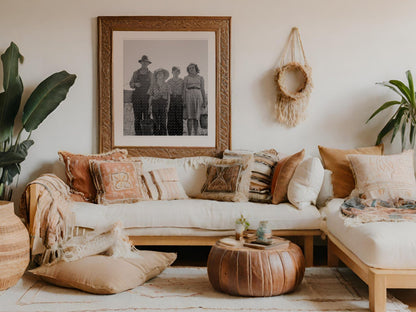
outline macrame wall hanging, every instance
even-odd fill
[[[312,90],[311,68],[307,62],[298,28],[294,27],[291,31],[290,35],[281,56],[278,69],[276,68],[274,77],[277,89],[277,95],[275,108],[277,120],[289,127],[294,127],[306,118],[306,109],[309,101],[309,97]]]

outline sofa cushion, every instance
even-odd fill
[[[140,251],[140,257],[136,258],[117,258],[100,255],[91,256],[71,262],[62,261],[50,266],[45,265],[32,270],[30,272],[45,281],[55,285],[70,288],[74,288],[96,294],[114,294],[134,288],[140,285],[159,274],[168,266],[176,260],[176,253],[169,253],[150,251]]]
[[[163,200],[186,199],[188,198],[178,178],[176,168],[165,168],[153,170],[149,172],[158,191],[158,199]]]
[[[385,200],[401,198],[406,199],[416,199],[416,182],[414,172],[414,167],[413,150],[409,150],[400,154],[390,155],[347,155],[355,178],[355,190],[350,194],[353,196],[363,196],[368,199],[378,199]]]
[[[297,167],[304,157],[305,151],[304,150],[287,157],[280,160],[276,166],[274,171],[271,190],[272,198],[272,204],[278,204],[287,201],[287,196],[288,186],[291,179]]]
[[[97,192],[97,197],[96,202],[100,204],[129,203],[141,200],[150,200],[147,189],[141,177],[141,161],[116,161],[90,160],[90,170]]]
[[[163,201],[144,201],[131,204],[116,204],[108,206],[78,202],[74,203],[72,208],[75,215],[75,226],[95,229],[96,227],[107,226],[121,220],[125,228],[185,228],[216,230],[235,230],[235,220],[240,217],[241,212],[249,220],[252,229],[256,229],[260,220],[268,220],[272,229],[320,229],[321,215],[315,206],[309,205],[300,210],[288,203],[283,203],[278,205],[248,202],[223,202],[211,200],[194,199]]]
[[[326,219],[326,229],[332,234],[351,251],[366,264],[372,267],[386,269],[416,269],[416,227],[414,222],[377,222],[367,223],[356,226],[348,226],[344,224],[345,217],[340,214],[340,206],[344,200],[339,199],[332,199],[322,211]]]
[[[271,187],[274,169],[279,159],[279,153],[273,149],[257,152],[253,152],[245,150],[224,150],[223,159],[240,157],[244,155],[254,155],[254,160],[252,166],[251,172],[251,176],[249,192],[249,200],[255,202],[271,203]]]
[[[92,202],[96,199],[96,190],[90,173],[89,160],[95,159],[96,160],[119,160],[127,158],[127,150],[116,149],[104,154],[94,154],[90,155],[74,154],[69,152],[63,151],[58,152],[60,159],[65,165],[65,171],[70,188],[72,193],[81,195],[84,200]]]
[[[321,161],[317,157],[313,157],[305,160],[299,164],[294,173],[292,178],[289,183],[288,190],[288,200],[294,205],[301,210],[305,205],[312,204],[316,205],[316,201],[321,188],[324,176],[324,170],[322,166]]]
[[[212,163],[219,158],[203,156],[199,156],[197,157],[188,157],[173,159],[150,157],[137,157],[142,163],[143,171],[149,171],[157,169],[174,167],[177,171],[178,177],[187,195],[191,197],[194,197],[200,194],[201,190],[206,178],[206,173],[207,165]]]
[[[384,147],[381,143],[381,145],[347,150],[337,149],[318,146],[319,152],[321,156],[324,168],[333,171],[332,178],[334,197],[339,198],[343,198],[349,196],[355,185],[353,175],[347,157],[348,154],[358,154],[381,155],[383,154]]]
[[[230,201],[241,202],[248,201],[248,197],[250,182],[251,170],[251,166],[253,162],[253,155],[245,155],[238,158],[217,160],[214,164],[209,165],[207,169],[207,175],[206,180],[202,188],[201,193],[198,197],[200,198],[224,201]]]

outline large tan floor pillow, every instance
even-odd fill
[[[61,261],[54,265],[48,266],[45,265],[29,271],[43,280],[58,286],[77,289],[96,294],[113,294],[125,291],[136,287],[161,273],[164,269],[175,261],[177,256],[175,253],[169,253],[149,251],[140,251],[140,257],[136,258],[117,258],[100,255],[91,256],[76,261],[70,262]]]

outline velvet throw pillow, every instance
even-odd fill
[[[132,203],[142,200],[149,200],[150,198],[146,187],[141,177],[142,167],[142,163],[139,161],[128,160],[116,161],[94,160],[90,160],[90,169],[97,193],[96,202],[99,204]]]
[[[319,151],[325,169],[332,171],[332,180],[334,196],[336,198],[344,198],[350,195],[355,186],[354,178],[346,155],[353,154],[382,155],[384,147],[382,144],[377,146],[367,147],[345,150],[329,148],[321,146],[318,146]]]
[[[138,258],[118,258],[101,255],[90,256],[82,259],[71,262],[61,261],[53,265],[45,265],[29,271],[31,273],[39,277],[46,282],[62,287],[75,288],[87,292],[95,294],[113,294],[122,292],[136,287],[159,274],[168,266],[176,260],[176,254],[142,250]]]
[[[114,149],[115,150],[102,154],[97,154],[87,155],[75,154],[64,151],[59,151],[58,154],[65,167],[65,171],[71,191],[71,193],[79,195],[78,199],[81,198],[85,201],[94,202],[96,195],[96,190],[90,173],[89,162],[91,160],[119,160],[126,159],[127,155],[127,150]]]
[[[248,196],[250,183],[251,167],[253,160],[253,155],[245,155],[241,157],[233,159],[221,159],[216,161],[215,164],[209,165],[207,169],[207,175],[206,180],[202,188],[200,198],[224,201],[232,201],[239,202],[248,201]]]
[[[305,151],[303,150],[299,152],[290,156],[284,158],[279,161],[276,166],[274,171],[271,191],[272,193],[272,204],[278,204],[287,201],[287,196],[288,186],[291,179],[297,167],[304,157]]]
[[[147,188],[150,198],[154,200],[168,200],[187,199],[188,197],[182,185],[179,180],[176,168],[162,168],[158,169],[152,170],[148,172],[144,172],[142,176],[145,184]]]
[[[409,150],[400,154],[379,156],[369,155],[347,155],[354,175],[356,184],[355,189],[351,195],[354,196],[360,196],[367,199],[393,200],[398,198],[416,200],[416,182],[414,173],[413,154],[413,150]]]
[[[255,202],[270,203],[271,201],[271,187],[273,175],[273,172],[279,158],[278,152],[273,149],[258,152],[242,151],[238,150],[234,151],[228,150],[224,151],[223,158],[226,159],[239,158],[245,155],[253,155],[254,158],[251,170],[249,194],[249,201]]]

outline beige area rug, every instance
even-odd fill
[[[359,280],[349,269],[317,268],[308,268],[301,286],[293,293],[274,297],[256,298],[236,297],[217,292],[211,286],[207,277],[206,268],[194,268],[173,267],[166,270],[159,276],[141,286],[134,289],[120,294],[103,296],[89,294],[75,290],[56,287],[42,282],[26,274],[16,286],[0,293],[0,311],[15,312],[21,311],[42,312],[54,311],[67,312],[71,311],[94,312],[114,311],[121,312],[146,311],[183,311],[187,312],[198,311],[326,311],[368,311],[368,291],[366,285]],[[389,295],[387,306],[387,311],[409,311],[406,305]]]

